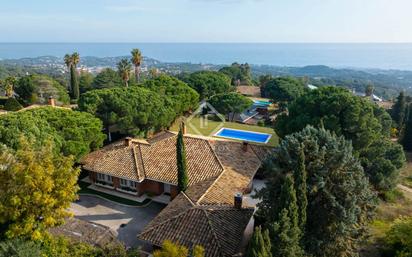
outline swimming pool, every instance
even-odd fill
[[[260,100],[253,100],[255,106],[267,107],[271,105],[271,102]]]
[[[234,139],[239,140],[266,144],[270,140],[271,136],[270,134],[256,132],[241,130],[225,128],[221,128],[215,135],[215,136],[220,137]]]

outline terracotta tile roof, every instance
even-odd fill
[[[241,85],[236,87],[236,91],[240,93],[241,94],[248,96],[261,97],[261,91],[260,87],[254,86],[245,85]]]
[[[234,196],[236,192],[244,192],[249,186],[263,159],[273,150],[265,146],[249,144],[246,151],[242,148],[242,143],[225,140],[206,138],[200,138],[186,135],[184,139],[188,164],[189,186],[185,193],[181,193],[149,223],[138,238],[156,245],[160,246],[164,240],[171,240],[189,247],[198,244],[205,248],[207,257],[224,256],[230,256],[236,253],[239,249],[243,233],[253,213],[254,208],[235,209],[233,206]],[[86,157],[84,168],[86,169],[116,172],[127,170],[130,174],[135,173],[136,177],[168,182],[176,184],[177,177],[175,145],[176,141],[176,135],[172,133],[163,133],[158,137],[144,141],[134,141],[131,147],[126,147],[123,141],[108,146],[99,151],[90,154]],[[123,160],[116,155],[124,155]],[[125,165],[122,160],[129,163]]]
[[[173,184],[177,184],[176,144],[177,137],[173,136],[149,145],[141,145],[142,156],[146,178]],[[191,185],[212,177],[216,177],[223,172],[223,168],[213,151],[212,148],[207,140],[189,137],[185,137],[184,140],[188,169],[189,185]]]
[[[175,133],[161,133],[160,139],[156,137],[150,140],[133,140],[131,146],[126,146],[123,139],[87,155],[82,161],[84,169],[105,174],[137,181],[141,181],[146,179],[164,182],[177,185],[176,143],[177,137]],[[184,138],[188,168],[189,185],[212,178],[216,179],[224,170],[213,150],[208,140],[190,137]]]
[[[110,243],[121,244],[116,238],[115,232],[108,227],[95,223],[74,218],[67,218],[64,224],[56,227],[50,228],[48,230],[52,235],[57,236],[63,236],[68,237],[77,242],[81,242],[100,246],[104,246]]]
[[[162,242],[167,239],[185,246],[192,247],[199,244],[205,248],[205,256],[210,257],[231,256],[239,252],[243,236],[244,231],[254,212],[254,208],[247,208],[237,209],[231,206],[205,206],[192,204],[188,198],[182,193],[151,222],[139,236],[139,239],[147,241],[157,246],[161,246]]]
[[[91,153],[86,156],[82,161],[84,169],[106,174],[118,177],[124,178],[136,181],[140,181],[144,178],[139,177],[138,166],[137,165],[135,152],[132,146],[126,147],[123,141],[119,141],[102,148],[102,149]]]

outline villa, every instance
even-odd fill
[[[92,183],[97,186],[137,197],[144,195],[167,196],[171,201],[146,227],[137,237],[144,242],[144,250],[149,253],[161,246],[164,240],[170,240],[191,248],[197,245],[204,246],[207,257],[224,256],[237,256],[244,248],[253,230],[253,214],[256,207],[243,199],[242,195],[251,191],[253,179],[263,160],[272,151],[270,147],[207,137],[201,137],[185,134],[184,139],[188,167],[189,187],[185,192],[179,193],[177,189],[176,133],[166,131],[146,140],[127,138],[109,145],[86,156],[83,161],[83,169],[89,172],[89,176]]]

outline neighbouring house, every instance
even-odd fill
[[[68,237],[76,242],[80,242],[102,247],[108,244],[112,243],[117,244],[121,243],[117,240],[115,232],[108,227],[95,223],[74,218],[67,218],[64,224],[59,226],[48,229],[51,235],[56,236],[63,236]]]
[[[261,88],[257,86],[241,85],[236,87],[236,91],[241,94],[245,96],[252,97],[261,97]]]
[[[176,133],[166,131],[156,135],[150,139],[140,140],[128,138],[109,145],[86,156],[83,161],[83,169],[89,171],[91,181],[96,185],[138,196],[143,194],[168,195],[172,200],[147,226],[138,237],[144,244],[144,251],[149,252],[160,247],[165,240],[170,240],[191,248],[196,245],[202,245],[206,252],[206,257],[225,256],[236,256],[241,253],[253,230],[253,215],[255,207],[244,200],[242,195],[249,193],[252,189],[252,180],[267,155],[272,151],[271,147],[207,137],[199,137],[185,134],[184,139],[188,167],[189,187],[185,192],[179,193],[177,189]]]

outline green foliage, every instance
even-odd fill
[[[404,91],[401,91],[398,97],[397,98],[395,103],[392,108],[391,113],[393,119],[397,125],[397,128],[400,132],[403,128],[406,116],[406,112],[407,106],[406,99]]]
[[[92,83],[93,84],[94,77],[91,73],[87,72],[82,72],[80,73],[79,82],[79,89],[80,93],[84,93],[93,89]]]
[[[256,227],[252,236],[252,237],[249,242],[246,254],[246,257],[270,257],[272,256],[271,251],[271,244],[268,230],[262,231],[261,227]]]
[[[69,157],[63,157],[53,151],[51,142],[47,142],[40,148],[33,148],[32,143],[21,137],[20,147],[17,151],[13,151],[3,146],[0,152],[0,182],[3,186],[0,189],[0,224],[6,227],[5,234],[6,238],[27,237],[33,240],[39,240],[44,237],[45,229],[59,224],[70,214],[66,211],[71,202],[76,199],[78,169],[73,168],[73,158]]]
[[[160,96],[169,98],[173,104],[173,108],[177,115],[182,115],[184,112],[195,109],[197,107],[199,100],[199,96],[196,91],[191,88],[185,83],[173,77],[165,75],[161,75],[151,80],[146,80],[142,86],[156,93],[160,94]]]
[[[289,106],[289,113],[280,115],[275,122],[275,129],[278,135],[282,137],[288,134],[299,131],[307,125],[322,126],[326,129],[334,132],[339,136],[341,135],[351,141],[357,155],[360,155],[364,169],[377,190],[386,190],[392,188],[396,181],[398,170],[403,164],[405,158],[400,148],[389,140],[390,130],[390,123],[389,116],[386,112],[369,101],[355,96],[350,92],[342,88],[334,87],[324,87],[309,92],[299,98]],[[380,175],[389,175],[385,178]]]
[[[251,70],[249,64],[246,63],[244,64],[233,63],[231,66],[223,67],[218,71],[224,74],[225,74],[230,77],[233,85],[237,85],[242,84],[252,85],[253,83],[252,84]]]
[[[402,145],[405,150],[408,151],[412,151],[412,105],[410,102],[408,105],[408,116],[405,122],[404,129],[401,137],[399,141]]]
[[[138,49],[134,49],[131,51],[132,59],[131,57],[131,61],[134,65],[135,67],[135,78],[137,83],[141,82],[140,81],[140,68],[143,58],[141,51]]]
[[[15,91],[18,96],[18,99],[23,103],[27,105],[34,104],[42,104],[47,103],[49,96],[55,99],[59,102],[67,105],[70,101],[69,95],[67,93],[66,89],[58,82],[52,78],[46,75],[28,75],[20,78],[17,82],[15,87]]]
[[[303,148],[304,147],[300,147],[296,162],[296,167],[294,168],[293,175],[295,179],[296,194],[298,209],[298,213],[299,227],[302,232],[304,232],[307,217],[306,216],[306,211],[308,203],[307,194],[307,174],[305,166],[305,154]]]
[[[79,101],[79,109],[92,114],[101,119],[107,131],[111,125],[116,124],[119,129],[124,133],[138,135],[143,133],[145,134],[151,130],[157,131],[162,128],[168,127],[176,117],[176,112],[173,108],[173,104],[172,100],[166,97],[162,97],[158,94],[142,87],[118,87],[109,89],[93,90],[82,94]]]
[[[291,221],[290,214],[285,207],[280,213],[278,220],[272,225],[270,227],[272,238],[272,255],[275,257],[299,257],[304,256],[303,251],[299,243],[299,228],[295,227]]]
[[[76,67],[73,65],[71,65],[70,70],[70,78],[71,90],[71,95],[73,99],[78,99],[80,94],[79,89],[79,80],[78,82]]]
[[[48,107],[44,107],[0,116],[0,142],[14,149],[20,149],[20,136],[24,135],[38,145],[41,145],[48,140],[52,140],[56,146],[56,150],[67,156],[74,155],[76,160],[80,160],[84,155],[102,146],[103,141],[105,137],[102,133],[102,125],[101,121],[90,114],[66,109]]]
[[[300,96],[304,94],[305,88],[303,83],[299,80],[295,78],[289,77],[279,77],[268,81],[264,86],[263,94],[271,99],[275,102],[290,102],[296,100]]]
[[[118,87],[122,86],[122,80],[118,73],[112,69],[108,68],[104,69],[104,70],[97,74],[93,81],[92,86],[94,89],[98,89],[109,88]]]
[[[183,192],[187,189],[189,180],[188,178],[187,169],[187,164],[185,148],[184,141],[183,133],[181,128],[179,131],[177,138],[176,151],[177,149],[177,161],[178,181],[178,188],[179,192],[183,191]]]
[[[201,99],[207,99],[217,94],[226,93],[234,90],[231,84],[231,78],[224,74],[220,72],[212,71],[199,71],[189,74],[183,75],[182,80],[186,82],[191,87],[197,91],[200,95]]]
[[[162,249],[158,250],[156,250],[153,254],[154,257],[188,257],[189,255],[189,251],[186,247],[175,244],[170,241],[166,240],[167,241],[164,241],[162,245]],[[199,246],[195,245],[197,246],[194,246],[194,252],[193,257],[204,257],[204,251],[203,247]]]
[[[390,229],[386,234],[384,240],[386,249],[385,250],[386,256],[391,257],[412,257],[412,217],[401,218],[396,220],[393,224]]]
[[[128,83],[130,78],[131,64],[129,60],[127,59],[122,59],[117,65],[118,73],[122,80],[125,86],[128,87]]]
[[[40,244],[32,241],[28,241],[20,239],[12,239],[14,240],[9,240],[0,242],[0,257],[41,257],[42,250]]]
[[[33,79],[33,76],[24,76],[19,79],[15,87],[15,92],[20,100],[27,105],[30,105],[36,102],[36,97],[37,99],[36,92],[36,86]]]
[[[24,107],[14,98],[8,98],[5,103],[4,108],[7,111],[17,111],[22,109]]]
[[[286,230],[293,227],[294,219],[290,214],[290,209],[284,208],[282,197],[282,189],[286,179],[299,165],[303,150],[305,161],[307,192],[306,222],[301,241],[303,250],[314,256],[355,256],[357,246],[363,234],[365,226],[372,214],[376,203],[376,196],[370,188],[369,183],[358,160],[354,157],[351,144],[342,137],[336,137],[326,130],[307,127],[299,133],[295,133],[285,137],[278,149],[265,164],[265,168],[269,182],[257,195],[263,199],[259,205],[258,216],[266,220],[267,225],[283,221],[274,227],[274,231]],[[294,184],[299,185],[302,179],[293,174]],[[276,249],[274,243],[271,249]]]
[[[299,227],[299,218],[298,207],[295,188],[294,187],[294,180],[293,176],[289,174],[282,178],[281,187],[279,195],[279,200],[277,208],[282,211],[278,213],[274,213],[275,217],[273,225],[268,225],[271,229],[272,241],[273,246],[272,251],[273,256],[277,256],[281,257],[286,256],[294,256],[298,257],[304,255],[300,245],[301,231]]]
[[[400,168],[402,168],[406,160],[404,152],[401,145],[384,138],[381,139],[374,142],[368,147],[366,149],[362,149],[359,154],[359,158],[366,174],[369,178],[370,181],[379,192],[383,192],[391,190],[395,188],[397,183],[400,172]]]
[[[373,85],[369,84],[365,87],[365,95],[367,96],[371,96],[373,95],[374,87]]]
[[[219,94],[212,97],[209,102],[219,113],[227,115],[232,114],[232,118],[230,119],[233,121],[236,114],[242,112],[253,105],[253,101],[250,99],[242,95],[235,92],[231,92],[233,93],[229,93]]]

